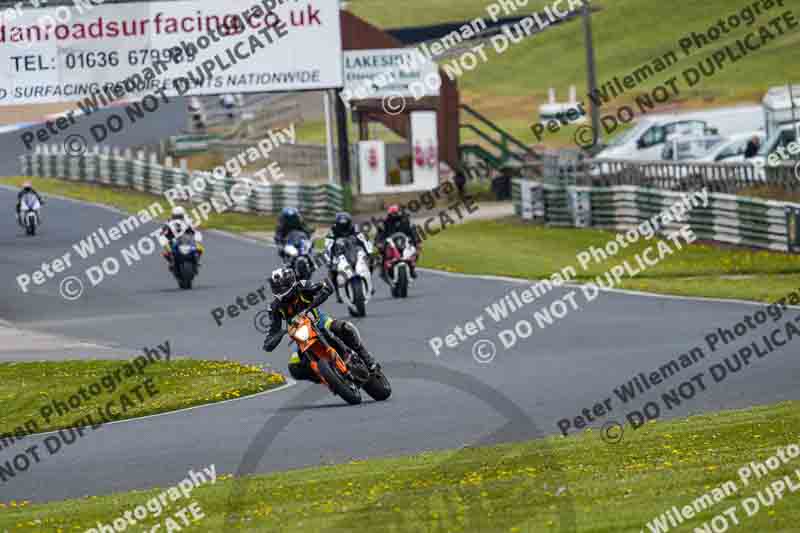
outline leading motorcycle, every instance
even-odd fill
[[[361,388],[376,401],[384,401],[391,396],[391,385],[379,366],[371,373],[357,353],[350,349],[326,330],[320,330],[309,310],[296,315],[290,320],[284,333],[288,332],[290,339],[298,346],[298,354],[304,355],[309,359],[311,369],[318,377],[333,393],[353,406],[362,402]]]
[[[362,317],[366,315],[366,306],[372,292],[372,282],[368,256],[362,247],[357,237],[352,236],[335,239],[331,249],[331,254],[336,270],[336,290],[339,297],[343,294],[348,306],[348,310],[351,316]]]
[[[26,229],[26,234],[32,236],[36,234],[37,229],[40,224],[40,219],[39,212],[41,207],[41,203],[35,194],[27,193],[22,196],[20,203],[20,209],[19,222]]]

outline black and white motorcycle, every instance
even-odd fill
[[[36,234],[37,229],[40,224],[40,219],[39,212],[41,208],[41,203],[35,194],[28,192],[22,196],[20,203],[19,223],[25,228],[26,234],[32,236]]]
[[[366,305],[373,291],[369,257],[356,236],[335,239],[328,253],[328,261],[332,260],[336,275],[336,284],[335,288],[338,296],[343,298],[347,305],[350,316],[362,317],[366,315]]]

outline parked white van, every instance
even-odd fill
[[[605,149],[597,154],[596,159],[608,159],[654,161],[661,159],[665,142],[671,138],[685,136],[699,136],[717,133],[715,129],[711,128],[705,120],[683,119],[676,117],[669,118],[646,118],[641,120],[632,128],[620,134],[612,139]]]

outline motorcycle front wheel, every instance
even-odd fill
[[[362,280],[356,277],[351,279],[349,290],[351,296],[352,306],[348,306],[348,309],[351,315],[355,317],[362,317],[366,316],[366,304],[364,290],[364,284]]]
[[[178,269],[178,282],[181,289],[187,290],[191,289],[193,284],[194,270],[193,265],[188,261],[183,261],[180,265]]]
[[[383,401],[389,398],[392,392],[391,386],[388,380],[381,370],[378,370],[362,387],[365,392],[376,401]]]
[[[408,286],[409,282],[408,275],[408,267],[403,267],[398,274],[398,293],[401,298],[406,298],[408,295]]]

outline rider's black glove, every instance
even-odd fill
[[[321,288],[314,297],[310,307],[313,308],[318,306],[322,304],[334,291],[330,280],[326,279],[321,282]]]
[[[272,352],[280,343],[283,336],[282,332],[281,334],[273,335],[266,337],[263,346],[264,351],[268,352]]]

